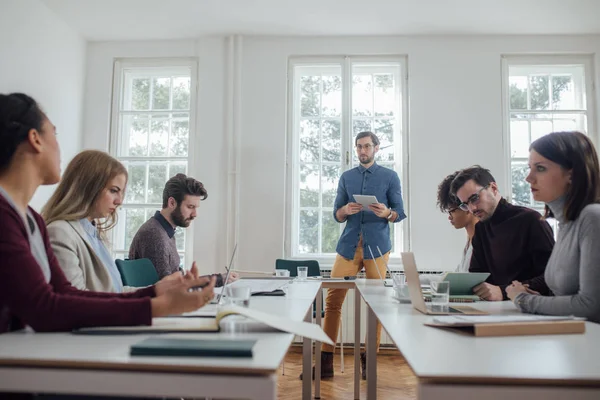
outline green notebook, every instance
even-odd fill
[[[448,272],[441,277],[440,281],[446,281],[450,282],[450,296],[458,296],[473,295],[473,288],[483,282],[489,277],[490,273],[478,272],[469,273],[467,272]]]
[[[135,356],[166,356],[179,357],[183,356],[198,357],[253,357],[253,347],[256,342],[255,340],[222,340],[200,339],[187,339],[171,338],[151,337],[131,346],[130,355]]]

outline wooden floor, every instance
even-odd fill
[[[378,356],[377,373],[378,377],[377,392],[378,400],[415,400],[417,380],[404,359],[397,350],[382,350]],[[347,353],[344,358],[345,372],[341,374],[339,352],[336,352],[334,360],[334,378],[321,381],[321,399],[344,399],[353,400],[353,382],[354,362],[353,354]],[[301,399],[301,382],[299,378],[302,368],[302,357],[301,348],[291,348],[285,359],[285,375],[278,375],[278,400],[284,400]],[[361,380],[361,399],[366,399],[366,381]]]

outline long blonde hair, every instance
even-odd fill
[[[74,157],[68,165],[57,188],[47,203],[42,209],[41,214],[47,224],[60,220],[71,221],[89,217],[97,200],[110,181],[117,176],[123,174],[128,177],[127,171],[123,164],[105,152],[94,150],[87,150],[81,152]],[[102,221],[96,220],[96,227],[101,235],[105,240],[105,233],[117,224],[117,212],[115,211]]]

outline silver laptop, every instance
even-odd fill
[[[468,306],[449,306],[447,311],[433,311],[430,305],[426,305],[420,283],[419,275],[413,252],[402,252],[401,255],[408,286],[410,299],[414,308],[420,312],[430,315],[466,314],[479,315],[486,315],[487,313]]]
[[[237,248],[237,242],[234,247],[230,261],[225,278],[224,279],[222,288],[221,293],[216,296],[215,299],[212,300],[210,304],[220,304],[222,299],[225,295],[226,290],[228,282],[232,269],[232,265],[235,255]]]

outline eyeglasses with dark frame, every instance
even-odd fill
[[[480,189],[475,193],[468,198],[466,202],[462,202],[459,206],[460,209],[464,211],[469,211],[469,204],[473,205],[477,205],[479,203],[480,199],[480,194],[481,192],[489,187],[489,185],[486,185]]]
[[[375,147],[373,144],[368,143],[368,144],[363,145],[359,144],[356,145],[356,149],[359,151],[363,150],[361,149],[366,149],[364,150],[369,151]]]

